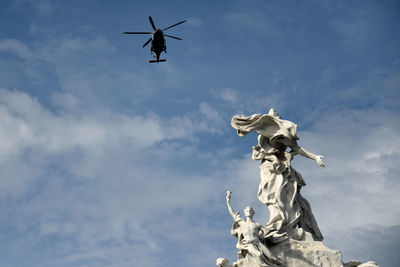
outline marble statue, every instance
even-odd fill
[[[270,109],[269,114],[256,114],[249,116],[236,115],[232,119],[231,126],[237,130],[238,135],[242,137],[251,132],[255,132],[259,134],[258,139],[258,145],[253,148],[252,158],[255,160],[261,160],[260,171],[260,176],[261,180],[259,185],[258,198],[262,203],[266,204],[269,210],[270,218],[266,225],[266,230],[263,238],[267,238],[272,242],[280,242],[288,237],[300,240],[304,235],[304,231],[311,233],[315,240],[324,240],[312,212],[309,202],[301,195],[300,190],[306,184],[301,175],[290,165],[293,158],[296,154],[315,160],[319,166],[325,166],[321,155],[315,155],[297,144],[297,126],[295,123],[281,119],[274,109]]]
[[[239,212],[233,210],[230,203],[231,192],[227,191],[226,200],[229,212],[234,220],[231,232],[238,240],[236,247],[239,249],[237,261],[230,265],[227,258],[218,258],[216,264],[220,267],[263,267],[267,266],[306,267],[314,266],[327,267],[379,267],[374,261],[363,263],[355,260],[348,263],[343,263],[340,250],[331,250],[322,242],[323,238],[313,214],[309,203],[301,194],[301,188],[306,184],[301,175],[291,166],[291,162],[295,155],[300,155],[315,160],[318,165],[324,167],[323,156],[313,154],[297,144],[297,127],[295,123],[282,119],[273,108],[267,114],[256,114],[249,116],[236,115],[232,119],[231,126],[236,129],[239,136],[244,136],[251,132],[256,132],[258,136],[258,145],[253,147],[252,158],[261,161],[260,168],[260,182],[258,192],[258,199],[268,207],[270,217],[267,223],[263,226],[253,220],[254,211],[250,206],[244,209],[245,220],[241,217]]]
[[[239,249],[239,261],[233,264],[233,266],[241,265],[240,264],[243,260],[254,264],[254,266],[279,266],[284,265],[272,255],[268,248],[261,239],[264,229],[262,225],[254,221],[253,217],[255,213],[252,207],[248,206],[244,209],[244,213],[245,219],[242,219],[239,212],[235,212],[232,208],[230,202],[231,196],[231,192],[227,190],[226,201],[229,212],[234,220],[231,232],[238,240],[236,247]]]

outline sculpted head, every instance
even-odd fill
[[[271,108],[269,111],[268,115],[276,117],[280,119],[281,118],[275,109]]]
[[[253,217],[255,213],[252,207],[251,206],[247,206],[244,210],[244,215],[247,217]]]

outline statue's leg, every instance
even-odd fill
[[[264,267],[271,266],[261,250],[257,244],[257,246],[252,243],[249,244],[245,246],[248,252],[247,257],[251,257],[251,260],[250,258],[247,260],[252,261],[254,261],[257,265],[254,266],[260,267]]]
[[[295,239],[298,239],[302,237],[302,232],[298,232],[296,228],[300,219],[301,213],[300,207],[297,201],[297,186],[298,188],[297,181],[290,175],[286,180],[286,181],[281,191],[281,200],[284,205],[285,216],[286,215],[283,227],[282,226],[282,231],[287,232],[289,236]]]
[[[283,176],[273,171],[271,162],[267,161],[260,165],[260,181],[258,193],[258,198],[262,203],[266,204],[269,210],[269,220],[266,225],[270,225],[274,224],[279,228],[282,223],[278,223],[283,220],[285,217],[282,211],[282,208],[279,200],[280,194],[280,189],[282,185],[283,180]]]
[[[266,257],[268,261],[269,262],[273,264],[280,265],[284,265],[282,261],[281,261],[271,254],[270,250],[268,248],[265,244],[261,243],[259,245],[260,249],[264,255],[265,259]]]

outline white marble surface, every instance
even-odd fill
[[[297,144],[297,127],[295,123],[282,119],[274,109],[270,109],[269,114],[256,114],[249,116],[237,115],[232,118],[231,126],[237,130],[238,135],[242,137],[251,132],[259,133],[258,144],[253,147],[252,159],[261,161],[260,168],[260,182],[257,198],[268,207],[269,219],[265,226],[253,221],[254,210],[250,207],[246,207],[244,211],[245,218],[241,217],[240,213],[234,211],[230,203],[232,192],[227,190],[226,201],[228,210],[233,219],[232,234],[238,241],[236,247],[238,251],[238,260],[229,265],[228,259],[222,258],[217,259],[216,266],[225,267],[264,267],[271,266],[304,267],[379,267],[373,260],[365,263],[354,261],[343,264],[341,251],[330,249],[322,242],[323,238],[312,212],[310,203],[301,196],[301,188],[307,184],[301,175],[291,167],[291,162],[295,155],[300,155],[313,160],[321,167],[325,167],[323,156],[314,154]]]
[[[323,237],[312,212],[311,206],[308,202],[301,194],[301,188],[307,184],[299,172],[292,168],[291,163],[295,156],[299,155],[316,161],[318,165],[324,167],[323,156],[313,154],[298,144],[297,129],[297,125],[291,121],[283,120],[274,109],[270,109],[269,114],[254,114],[250,116],[236,115],[232,118],[231,124],[233,128],[237,130],[238,135],[242,137],[251,132],[255,132],[259,134],[258,139],[258,144],[252,148],[253,152],[252,159],[261,161],[260,168],[260,181],[257,198],[266,205],[269,211],[269,220],[266,225],[266,231],[269,235],[264,237],[269,239],[273,242],[279,242],[281,234],[285,234],[292,238],[298,238],[298,233],[297,228],[301,228],[311,233],[315,240],[323,240]]]

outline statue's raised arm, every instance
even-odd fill
[[[234,211],[232,207],[231,206],[230,201],[232,192],[228,190],[226,190],[226,201],[229,213],[230,213],[233,218],[235,218],[236,217],[238,213]]]

